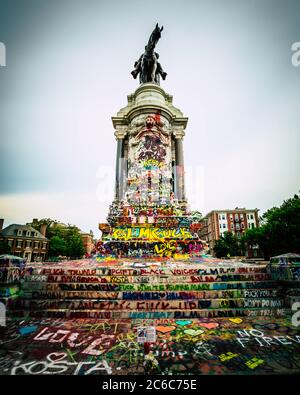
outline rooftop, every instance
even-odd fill
[[[212,210],[205,215],[202,219],[203,219],[210,215],[214,213],[234,213],[238,212],[242,213],[246,212],[250,213],[257,212],[260,210],[256,208],[255,209],[237,208],[233,208],[235,209],[230,209],[216,210]]]
[[[43,236],[40,232],[29,225],[13,224],[11,224],[3,229],[0,233],[0,236],[5,237],[32,237],[39,239],[48,240],[45,236]],[[20,232],[18,235],[18,231],[21,231],[21,235]],[[26,233],[30,232],[29,236]]]

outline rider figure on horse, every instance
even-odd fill
[[[163,27],[159,28],[158,24],[157,24],[151,35],[149,39],[148,43],[145,47],[145,51],[135,63],[134,65],[135,69],[131,73],[135,79],[139,73],[140,75],[140,84],[148,82],[155,83],[159,84],[159,75],[165,80],[167,73],[163,71],[161,64],[158,62],[159,54],[154,51],[156,45],[161,36],[161,32],[163,29]]]

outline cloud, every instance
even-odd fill
[[[52,218],[64,223],[71,223],[88,232],[91,228],[97,238],[99,236],[98,223],[105,221],[105,215],[102,214],[108,212],[108,201],[99,201],[96,195],[83,192],[77,192],[76,194],[62,192],[64,193],[33,193],[0,195],[0,216],[5,219],[4,227],[12,223],[17,223],[24,224],[31,221],[34,218]]]
[[[80,1],[42,2],[28,0],[26,4],[9,1],[1,1],[0,25],[1,37],[7,48],[7,66],[0,69],[0,127],[1,135],[0,158],[0,199],[2,216],[12,222],[27,222],[36,217],[51,217],[78,225],[85,230],[97,230],[97,223],[105,219],[114,191],[114,172],[116,145],[111,119],[126,103],[126,96],[135,90],[139,84],[130,75],[134,62],[139,56],[156,22],[165,27],[157,49],[168,76],[161,86],[174,97],[174,105],[180,108],[189,119],[184,145],[187,179],[187,195],[192,207],[205,213],[210,210],[242,206],[266,209],[296,193],[300,183],[298,171],[300,167],[298,122],[300,97],[299,82],[300,68],[293,67],[291,61],[291,44],[300,40],[298,24],[300,1],[229,1],[171,1],[153,1],[147,9],[138,1],[90,1],[89,5]],[[198,168],[202,169],[196,181],[193,173]]]

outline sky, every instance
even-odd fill
[[[156,48],[162,65],[168,75],[160,86],[173,97],[173,103],[189,118],[184,143],[187,196],[192,210],[199,210],[204,214],[214,209],[232,209],[236,207],[259,208],[260,214],[300,191],[300,128],[300,68],[292,64],[292,44],[300,41],[300,0],[154,0],[147,2],[136,0],[0,0],[0,41],[6,47],[6,66],[0,66],[0,217],[5,219],[4,225],[29,222],[34,218],[51,218],[76,225],[85,231],[92,230],[99,237],[98,222],[104,222],[114,195],[114,175],[116,144],[111,117],[127,104],[127,96],[135,91],[139,84],[130,74],[134,63],[140,56],[156,23],[165,27]]]

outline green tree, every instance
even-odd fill
[[[12,253],[12,249],[8,244],[6,241],[2,240],[0,242],[0,255],[3,254],[10,254]]]
[[[260,251],[264,251],[267,250],[268,246],[268,240],[264,231],[264,227],[263,226],[255,228],[247,229],[244,233],[241,239],[241,243],[243,246],[245,251],[248,249],[258,245]]]
[[[49,256],[52,257],[56,257],[60,255],[65,256],[67,251],[67,245],[65,241],[65,240],[58,236],[53,236],[52,238],[51,236],[49,247]]]
[[[266,212],[262,217],[266,220],[265,229],[265,233],[268,241],[267,248],[268,246],[268,251],[271,255],[275,255],[288,252],[300,252],[300,198],[298,195],[294,195],[294,197],[284,201],[280,208],[274,207]]]
[[[67,245],[67,255],[73,258],[82,258],[85,252],[83,245],[82,238],[81,240],[80,234],[73,234],[70,238]]]
[[[66,240],[67,248],[67,255],[73,258],[81,258],[84,254],[84,249],[82,239],[80,235],[80,231],[76,226],[72,225],[68,225],[68,226],[64,231],[64,239]]]
[[[258,244],[264,253],[265,259],[267,259],[271,256],[278,255],[284,253],[291,252],[300,253],[300,199],[298,195],[294,195],[294,197],[284,201],[280,207],[273,207],[265,212],[262,217],[263,223],[260,228],[256,229],[247,230],[243,238],[246,245]]]
[[[199,211],[193,211],[191,214],[191,215],[193,218],[195,222],[199,222],[200,221],[202,217],[202,213]]]
[[[219,258],[223,257],[232,256],[239,256],[244,254],[243,244],[241,243],[237,237],[230,232],[226,232],[215,242],[214,251],[215,255]]]
[[[35,229],[39,231],[40,231],[41,225],[47,225],[46,230],[46,237],[49,239],[58,234],[56,227],[60,227],[61,226],[58,222],[57,220],[54,220],[50,218],[45,218],[38,220],[39,219],[35,219],[30,223],[27,224],[31,226]]]
[[[30,225],[39,231],[41,224],[47,224],[46,237],[50,240],[49,251],[49,257],[55,257],[60,255],[67,256],[71,258],[81,258],[85,252],[82,241],[79,228],[73,225],[69,224],[65,225],[60,223],[56,220],[48,218],[38,220],[34,220]]]
[[[224,239],[222,236],[217,240],[216,241],[214,247],[214,253],[218,258],[225,257],[227,256],[229,252],[229,248],[228,247],[225,243]]]

